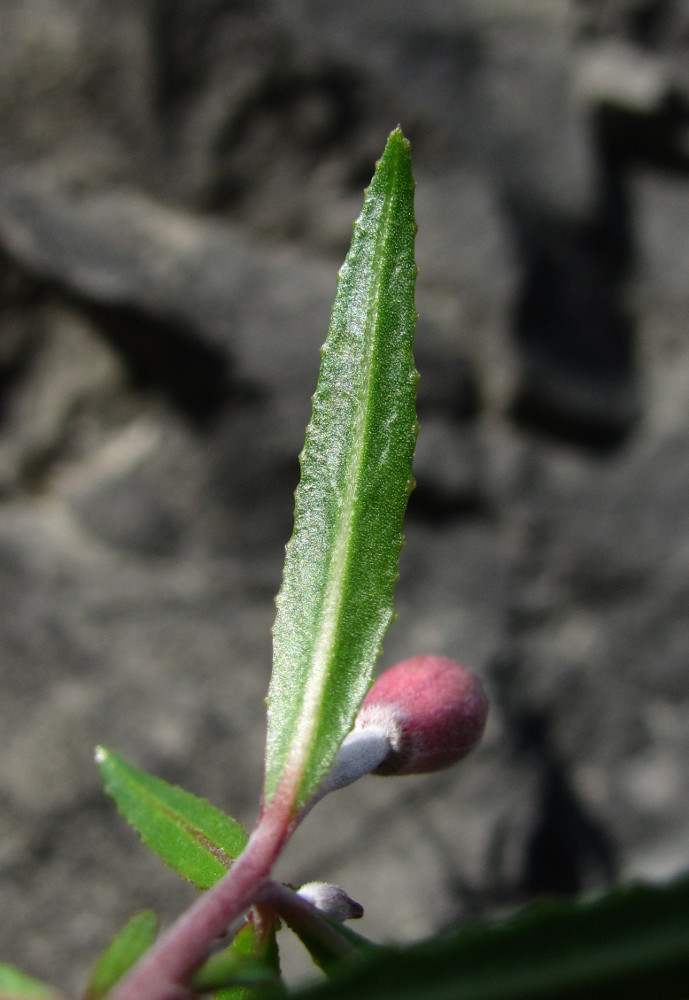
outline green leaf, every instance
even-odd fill
[[[0,1000],[59,1000],[59,993],[50,986],[39,981],[22,972],[13,966],[0,963]]]
[[[417,428],[414,404],[417,378],[412,357],[415,285],[413,190],[409,144],[398,129],[391,134],[366,196],[339,279],[330,327],[322,353],[321,370],[301,460],[301,480],[295,495],[295,527],[287,552],[274,629],[274,661],[268,701],[268,728],[264,800],[269,802],[283,776],[298,809],[308,801],[328,769],[369,686],[384,634],[393,616],[392,597],[397,577],[404,511],[412,485],[412,461]]]
[[[204,993],[217,991],[217,1000],[257,1000],[265,986],[270,986],[272,992],[281,992],[279,957],[277,946],[275,921],[270,919],[269,926],[262,924],[260,933],[252,915],[230,945],[210,957],[195,973],[193,983],[194,991]]]
[[[594,901],[543,900],[506,921],[470,924],[448,936],[403,949],[382,948],[375,956],[341,968],[337,981],[292,993],[293,1000],[384,1000],[520,1000],[660,1000],[686,1000],[689,995],[689,876],[662,887],[637,885],[618,889]]]
[[[156,914],[150,909],[134,915],[116,935],[95,964],[90,975],[84,1000],[101,1000],[123,976],[138,960],[151,945],[156,938],[158,925]]]
[[[330,948],[322,935],[315,934],[309,926],[290,923],[290,928],[300,940],[311,956],[315,964],[319,967],[328,975],[335,974],[342,964],[342,948],[337,952]],[[323,914],[319,914],[320,918],[333,934],[340,938],[343,947],[347,949],[352,957],[357,956],[369,955],[378,950],[378,945],[353,931],[348,927],[332,920]]]
[[[129,823],[138,831],[143,841],[169,865],[201,889],[208,888],[221,878],[246,845],[248,839],[241,825],[205,800],[138,769],[110,750],[100,747],[96,750],[96,759],[107,791]]]

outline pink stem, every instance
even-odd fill
[[[187,1000],[195,994],[185,985],[193,972],[205,959],[214,942],[225,934],[229,926],[256,901],[277,857],[296,825],[293,816],[291,798],[280,794],[279,789],[274,795],[267,809],[262,813],[245,849],[224,877],[195,901],[190,908],[176,920],[109,995],[111,1000]]]
[[[334,955],[343,958],[350,957],[354,950],[353,946],[344,938],[343,934],[339,934],[324,921],[316,908],[309,902],[301,897],[294,891],[269,879],[264,883],[261,893],[261,901],[269,903],[277,914],[296,932],[303,931],[308,932]]]

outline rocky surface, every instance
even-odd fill
[[[398,119],[413,140],[418,198],[420,436],[394,624],[381,665],[426,650],[463,659],[486,678],[494,705],[484,747],[454,772],[409,779],[370,778],[320,804],[283,858],[279,872],[292,883],[320,878],[339,882],[367,908],[361,932],[383,939],[419,937],[466,914],[501,912],[536,892],[593,889],[620,875],[664,878],[689,863],[689,504],[689,342],[686,337],[689,193],[681,142],[687,123],[680,3],[565,4],[558,0],[358,4],[132,0],[5,0],[0,13],[0,733],[0,956],[76,994],[89,962],[131,911],[151,904],[170,920],[191,896],[119,820],[100,790],[91,755],[99,742],[252,822],[259,792],[271,625],[303,434],[339,265],[376,156]]]

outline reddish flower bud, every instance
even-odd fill
[[[369,691],[356,718],[354,733],[371,727],[384,733],[390,745],[390,752],[372,772],[383,775],[394,775],[431,772],[451,766],[469,753],[479,742],[484,730],[488,711],[488,699],[478,677],[456,662],[434,655],[420,655],[398,663],[379,677]]]

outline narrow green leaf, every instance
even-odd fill
[[[143,841],[181,875],[202,889],[210,888],[223,875],[246,845],[247,837],[241,825],[205,800],[138,769],[110,750],[100,747],[96,750],[96,759],[107,791],[129,823],[138,831]]]
[[[611,1000],[618,997],[627,1000],[686,1000],[689,995],[689,877],[661,887],[634,886],[622,888],[594,901],[548,900],[533,905],[508,921],[468,925],[448,936],[403,949],[382,948],[375,956],[341,968],[336,982],[297,991],[292,1000],[374,1000],[526,1000]]]
[[[22,972],[13,966],[0,963],[0,1000],[59,1000],[59,993],[50,986]]]
[[[391,134],[365,198],[350,249],[340,273],[330,328],[322,353],[321,370],[301,459],[301,480],[295,496],[295,531],[288,545],[274,631],[274,661],[268,701],[268,728],[264,798],[268,803],[284,775],[297,809],[308,801],[328,769],[368,688],[385,632],[393,616],[392,597],[397,577],[404,511],[412,485],[412,461],[417,428],[414,404],[417,378],[412,357],[415,285],[413,190],[409,145],[399,129]]]
[[[227,991],[235,989],[244,993],[243,988],[258,984],[272,983],[277,977],[274,971],[269,964],[250,954],[243,955],[232,945],[208,959],[194,978],[194,989],[199,992],[213,992],[221,989]]]
[[[150,909],[134,915],[115,936],[93,967],[85,995],[85,1000],[101,1000],[146,951],[156,938],[158,925],[156,914]]]
[[[341,949],[337,952],[329,948],[323,936],[314,934],[311,928],[305,925],[290,924],[290,928],[300,940],[311,956],[315,964],[329,976],[336,973],[341,966],[343,961]],[[369,955],[378,950],[378,945],[353,931],[348,927],[332,920],[320,913],[320,917],[334,935],[340,938],[343,947],[347,949],[352,957],[357,956]]]
[[[269,987],[271,993],[282,991],[278,950],[276,939],[276,923],[271,919],[268,927],[263,923],[259,932],[251,915],[247,922],[229,946],[211,956],[194,975],[193,984],[194,991],[202,993],[216,992],[216,1000],[258,1000],[264,988]]]

